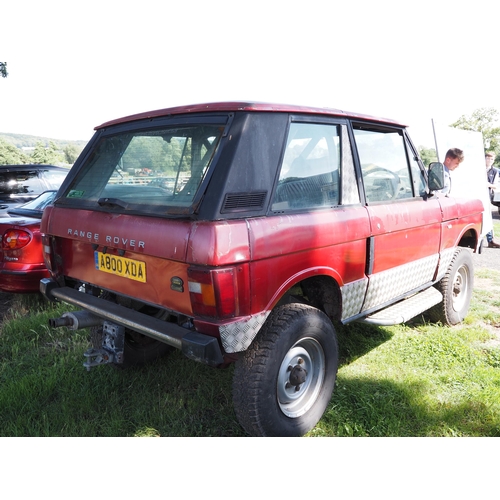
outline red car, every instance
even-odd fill
[[[43,261],[40,231],[40,221],[45,207],[53,201],[56,190],[44,192],[38,197],[26,204],[8,211],[10,217],[0,218],[1,251],[0,256],[0,291],[14,293],[39,293],[39,284],[41,279],[50,276]]]
[[[361,321],[379,325],[402,323],[425,311],[445,324],[458,324],[468,313],[474,278],[472,254],[481,242],[483,203],[478,199],[443,196],[444,167],[440,162],[424,167],[403,123],[341,111],[275,104],[232,102],[201,104],[148,112],[102,124],[67,176],[54,203],[45,210],[41,224],[44,257],[52,278],[40,280],[44,296],[78,307],[49,322],[52,327],[94,328],[94,346],[85,353],[87,369],[107,363],[125,367],[154,360],[176,347],[188,358],[219,368],[234,362],[233,397],[236,416],[249,435],[296,436],[309,432],[321,418],[332,397],[339,360],[335,323]],[[137,166],[150,169],[154,176],[145,178],[136,175]],[[168,178],[176,180],[167,188],[161,183]]]

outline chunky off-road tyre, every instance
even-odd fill
[[[236,363],[233,382],[233,401],[236,414],[241,425],[251,436],[302,436],[312,429],[321,418],[331,398],[335,383],[338,366],[338,348],[335,330],[329,318],[322,312],[308,305],[293,303],[279,307],[271,313],[266,323],[247,350],[240,357]]]
[[[431,319],[447,325],[455,325],[463,321],[468,312],[472,295],[474,280],[473,262],[470,250],[463,248],[459,248],[456,252],[445,275],[435,286],[443,294],[443,301],[432,308],[429,312]]]

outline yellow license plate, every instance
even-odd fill
[[[96,251],[94,252],[95,258],[95,265],[96,269],[105,272],[130,279],[146,283],[146,266],[144,262],[115,255],[106,254]]]

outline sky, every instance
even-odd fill
[[[493,30],[491,1],[476,0],[472,3],[435,0],[431,2],[310,0],[303,2],[274,0],[260,1],[192,0],[188,2],[148,0],[132,2],[110,0],[69,2],[57,0],[5,1],[1,8],[0,61],[7,62],[8,78],[0,78],[0,133],[16,133],[68,140],[89,140],[95,126],[109,120],[135,113],[185,104],[215,101],[244,100],[328,107],[396,119],[410,126],[410,132],[416,144],[432,147],[432,121],[447,125],[481,107],[500,109],[500,95],[494,72],[497,67],[498,37]]]

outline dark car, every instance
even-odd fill
[[[69,171],[67,168],[50,165],[32,164],[25,165],[0,165],[0,217],[8,217],[7,211],[32,200],[45,191],[50,190],[57,190]]]
[[[8,211],[9,217],[0,218],[1,249],[0,254],[0,291],[14,293],[37,293],[39,289],[39,283],[41,279],[49,276],[43,260],[40,232],[40,221],[45,207],[52,203],[57,191],[53,190],[44,192],[35,199],[21,206]]]

